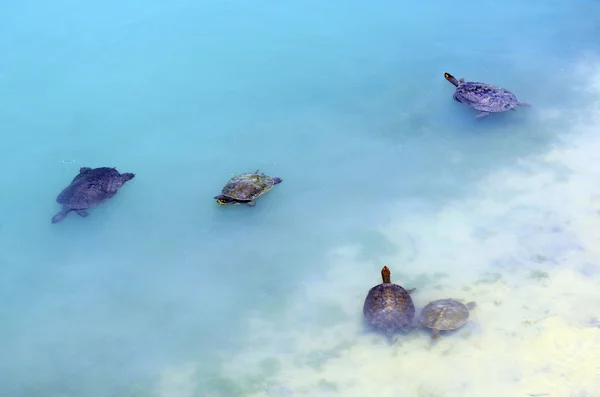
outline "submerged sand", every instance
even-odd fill
[[[406,213],[400,204],[395,210],[397,217],[381,228],[381,238],[403,247],[398,254],[365,260],[363,245],[340,247],[332,251],[320,279],[312,281],[294,297],[282,315],[257,314],[247,321],[245,348],[233,355],[223,355],[220,373],[209,379],[200,377],[197,363],[188,363],[165,372],[158,394],[165,397],[195,396],[210,383],[216,385],[212,396],[281,397],[311,396],[380,397],[415,396],[419,397],[512,396],[591,397],[600,395],[600,324],[595,319],[600,317],[600,161],[600,71],[586,63],[580,72],[593,77],[586,87],[596,99],[586,111],[571,114],[557,109],[538,109],[538,116],[547,123],[578,115],[571,130],[565,132],[565,142],[540,156],[534,156],[489,175],[470,198],[445,205],[437,213]],[[380,335],[367,332],[362,321],[362,303],[369,288],[380,282],[379,271],[385,263],[392,271],[392,281],[418,290],[412,295],[418,311],[431,300],[450,297],[478,303],[467,325],[432,342],[428,330],[399,335],[393,347]]]

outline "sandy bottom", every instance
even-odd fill
[[[339,247],[331,252],[320,279],[307,282],[281,316],[258,314],[247,321],[245,348],[232,355],[223,355],[220,375],[203,379],[197,362],[166,370],[157,388],[162,397],[213,396],[282,397],[312,396],[379,397],[551,396],[590,397],[600,395],[600,321],[600,253],[600,99],[584,112],[579,111],[571,131],[565,131],[565,142],[544,155],[523,159],[520,163],[498,171],[481,181],[477,191],[468,199],[449,203],[435,213],[409,213],[400,205],[390,210],[399,215],[381,228],[382,238],[407,248],[396,255],[365,261],[361,246]],[[399,336],[392,347],[381,336],[366,331],[362,322],[362,304],[368,290],[380,281],[379,271],[384,263],[392,269],[392,282],[417,289],[413,296],[418,311],[431,300],[450,297],[478,303],[468,323],[457,331],[445,334],[433,344],[426,329]],[[593,78],[589,94],[600,98],[600,73],[587,64],[580,72]],[[565,111],[541,108],[538,115],[546,122],[565,117]]]

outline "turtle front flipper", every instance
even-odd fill
[[[532,105],[526,102],[518,102],[517,105],[520,106],[527,107],[531,107]]]
[[[432,329],[431,338],[433,340],[435,340],[439,338],[440,334],[440,330],[438,329]]]
[[[410,288],[412,289],[407,289],[408,294],[412,294],[416,289],[417,288]]]
[[[487,117],[490,113],[488,112],[482,112],[475,116],[476,119],[479,119]]]
[[[245,204],[251,207],[253,207],[257,204],[255,202],[251,200],[252,201],[245,202]]]
[[[63,206],[60,212],[57,213],[52,219],[52,224],[57,223],[61,221],[67,216],[70,211],[72,211],[71,209],[64,206]]]
[[[81,209],[77,210],[75,210],[76,213],[82,217],[86,217],[90,214],[85,210]]]
[[[474,302],[468,302],[466,305],[469,310],[472,310],[476,308],[476,303]]]

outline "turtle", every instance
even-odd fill
[[[255,200],[270,190],[273,186],[282,182],[282,178],[268,176],[256,170],[254,173],[241,173],[231,178],[223,188],[221,194],[214,197],[219,205],[234,204],[245,204],[252,207],[255,206]]]
[[[476,306],[476,302],[469,302],[465,304],[456,300],[448,298],[436,300],[429,303],[422,309],[419,321],[421,325],[432,330],[432,339],[436,339],[440,336],[440,331],[446,331],[458,329],[466,323],[469,317],[470,313]]]
[[[445,78],[456,87],[453,98],[459,102],[481,111],[475,118],[480,119],[485,117],[493,112],[516,111],[515,106],[531,107],[529,103],[519,101],[515,95],[509,90],[480,82],[465,82],[464,77],[459,80],[447,72],[443,74]]]
[[[56,201],[62,205],[62,209],[52,219],[52,223],[57,223],[63,220],[67,216],[69,212],[74,211],[80,216],[85,217],[89,215],[86,209],[96,206],[103,202],[108,200],[114,196],[124,183],[134,178],[136,174],[130,173],[119,173],[116,168],[102,167],[97,168],[81,167],[78,174],[66,188],[57,196]]]
[[[390,277],[391,273],[389,267],[385,266],[381,269],[382,283],[371,288],[368,293],[365,299],[363,309],[363,314],[369,325],[378,330],[383,331],[390,343],[393,343],[393,334],[398,331],[406,331],[410,329],[408,326],[412,321],[415,315],[415,307],[410,295],[415,289],[406,289],[399,285],[392,283]]]

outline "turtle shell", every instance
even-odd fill
[[[511,91],[491,85],[479,82],[465,82],[462,78],[459,85],[456,89],[453,95],[454,99],[473,108],[486,112],[501,112],[510,110],[516,107],[519,103],[518,99]]]
[[[382,283],[370,289],[364,303],[363,312],[365,318],[370,325],[374,327],[385,331],[389,333],[408,325],[414,317],[415,313],[415,307],[408,291],[399,285],[391,283]]]
[[[273,178],[262,173],[242,173],[231,178],[222,190],[222,194],[227,197],[237,200],[244,201],[249,201],[257,198],[270,190],[275,185]]]
[[[451,299],[442,299],[440,300],[432,301],[424,307],[420,315],[420,323],[426,327],[443,331],[457,329],[466,323],[469,317],[469,308],[464,304],[458,301]]]
[[[111,198],[123,184],[124,180],[120,173],[114,168],[103,167],[92,169],[83,167],[79,173],[72,181],[57,197],[56,201],[60,204],[72,209],[86,209],[97,205]]]

